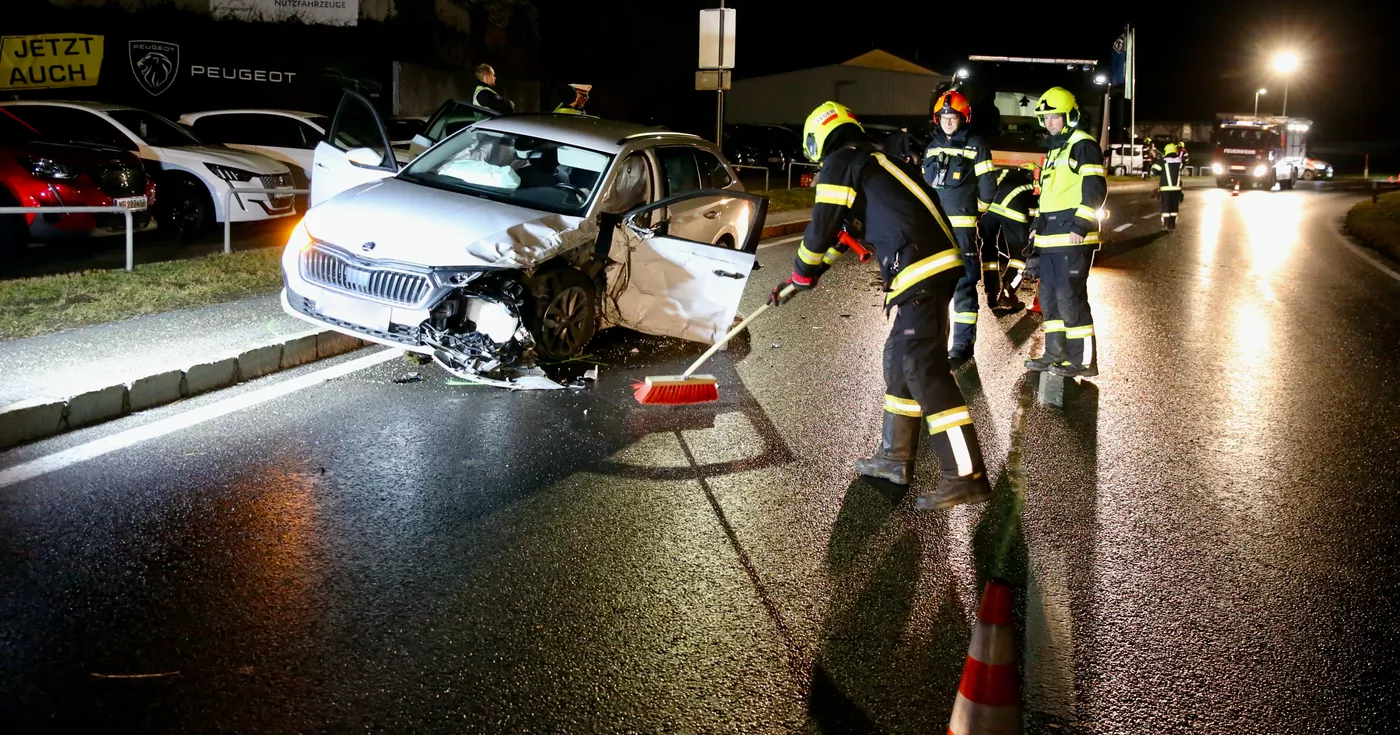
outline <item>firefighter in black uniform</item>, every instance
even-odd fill
[[[1170,231],[1175,229],[1180,205],[1183,198],[1181,183],[1181,171],[1184,161],[1175,144],[1167,144],[1163,151],[1163,157],[1151,167],[1152,173],[1158,176],[1159,185],[1157,190],[1160,198],[1162,229]]]
[[[1096,340],[1087,291],[1087,281],[1095,251],[1100,247],[1099,214],[1107,195],[1105,167],[1099,145],[1091,135],[1078,128],[1081,118],[1074,95],[1062,87],[1053,87],[1041,96],[1034,113],[1049,133],[1050,150],[1045,159],[1040,180],[1039,213],[1032,224],[1032,238],[1039,257],[1039,297],[1043,313],[1044,354],[1025,363],[1028,369],[1069,377],[1090,377],[1098,374]]]
[[[932,132],[923,163],[924,180],[934,189],[951,227],[964,262],[964,273],[956,287],[953,299],[953,342],[949,350],[950,360],[965,360],[973,357],[978,313],[977,285],[984,271],[998,268],[997,261],[984,262],[980,259],[977,238],[977,215],[988,210],[996,189],[994,166],[988,148],[979,137],[971,135],[969,130],[971,107],[965,96],[957,92],[948,92],[939,97],[934,107],[934,119],[937,124]]]
[[[990,307],[996,314],[1007,314],[1019,312],[1025,305],[1015,296],[1027,264],[1029,222],[1037,214],[1034,175],[1036,164],[1027,163],[1016,169],[1003,169],[996,174],[997,191],[989,209],[980,219],[978,230],[982,243],[982,259],[984,263],[998,263],[998,270],[983,269],[983,286]]]
[[[920,494],[915,503],[924,510],[989,499],[991,491],[969,409],[953,377],[946,352],[949,302],[962,269],[962,259],[945,216],[915,170],[891,159],[871,143],[849,108],[827,101],[808,116],[803,133],[804,154],[820,165],[812,217],[800,244],[791,277],[773,290],[769,303],[782,304],[781,292],[789,283],[802,291],[816,286],[821,275],[846,248],[838,243],[842,227],[874,248],[884,286],[886,310],[898,309],[884,351],[885,398],[882,444],[873,457],[855,462],[858,473],[903,485],[910,483],[921,425],[925,425],[941,463],[942,477],[935,491]]]

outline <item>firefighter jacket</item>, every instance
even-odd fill
[[[1051,149],[1045,159],[1040,182],[1039,213],[1034,222],[1036,248],[1084,246],[1098,247],[1100,241],[1098,211],[1106,201],[1107,187],[1102,151],[1093,136],[1080,130],[1069,130],[1049,139]],[[1070,241],[1071,233],[1083,236],[1083,242],[1077,244]]]
[[[951,136],[946,135],[941,128],[936,128],[932,133],[923,162],[924,181],[936,191],[940,204],[955,226],[974,227],[976,215],[988,210],[995,193],[996,184],[990,151],[980,137],[969,134],[966,128],[961,128]]]
[[[997,214],[1007,219],[1028,224],[1038,213],[1034,182],[1030,173],[1022,169],[1005,169],[996,174],[996,191],[995,196],[989,208],[989,212]]]
[[[1166,156],[1151,166],[1151,172],[1158,175],[1160,192],[1181,191],[1181,170],[1183,163],[1183,159],[1180,155]]]
[[[963,262],[946,217],[927,188],[918,179],[917,170],[893,160],[868,141],[841,147],[825,155],[817,178],[815,204],[794,263],[793,281],[810,285],[848,249],[837,241],[843,226],[849,226],[851,235],[872,245],[884,284],[886,309],[926,294],[937,281],[957,281],[963,274]]]
[[[503,115],[512,113],[514,109],[513,103],[504,97],[491,86],[480,84],[474,90],[472,104],[494,111]]]

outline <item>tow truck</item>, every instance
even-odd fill
[[[1276,184],[1281,191],[1292,189],[1307,167],[1307,134],[1312,124],[1311,120],[1293,117],[1218,114],[1215,132],[1215,146],[1211,169],[1218,187],[1231,188],[1237,183],[1242,187],[1272,189]]]

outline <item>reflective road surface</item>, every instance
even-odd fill
[[[1337,236],[1338,219],[1356,196],[1337,193],[1189,191],[1177,233],[1161,235],[1147,194],[1114,196],[1108,230],[1123,227],[1099,256],[1091,281],[1103,375],[1056,391],[1020,368],[1038,339],[1036,316],[983,317],[976,360],[959,371],[999,493],[989,504],[923,514],[898,490],[856,480],[850,462],[873,448],[881,418],[880,354],[886,328],[873,269],[844,261],[812,292],[765,316],[714,364],[722,400],[691,408],[641,408],[630,398],[633,380],[680,371],[700,347],[623,332],[602,334],[591,348],[603,380],[581,391],[515,394],[451,383],[442,372],[369,350],[0,454],[0,721],[7,732],[943,732],[952,705],[983,580],[996,574],[1013,583],[1028,733],[1385,733],[1397,724],[1400,484],[1400,281],[1368,262]],[[796,242],[766,247],[745,304],[751,310],[787,272]],[[914,491],[933,485],[937,459],[922,451]]]

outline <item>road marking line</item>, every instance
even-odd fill
[[[31,479],[149,440],[154,439],[323,383],[397,358],[402,351],[392,348],[336,365],[157,421],[0,470],[0,489]]]
[[[1336,239],[1350,250],[1357,257],[1393,279],[1400,281],[1400,273],[1391,268],[1378,254],[1371,254],[1365,249],[1350,241],[1347,237],[1334,229],[1332,233]]]
[[[770,241],[765,244],[761,244],[757,247],[760,250],[791,243],[802,239],[803,233],[795,235],[784,237]]]
[[[1127,229],[1133,225],[1130,223],[1126,223],[1114,229],[1114,232],[1121,232]]]
[[[1145,220],[1150,219],[1156,217],[1160,217],[1160,213],[1152,213],[1139,218]]]

